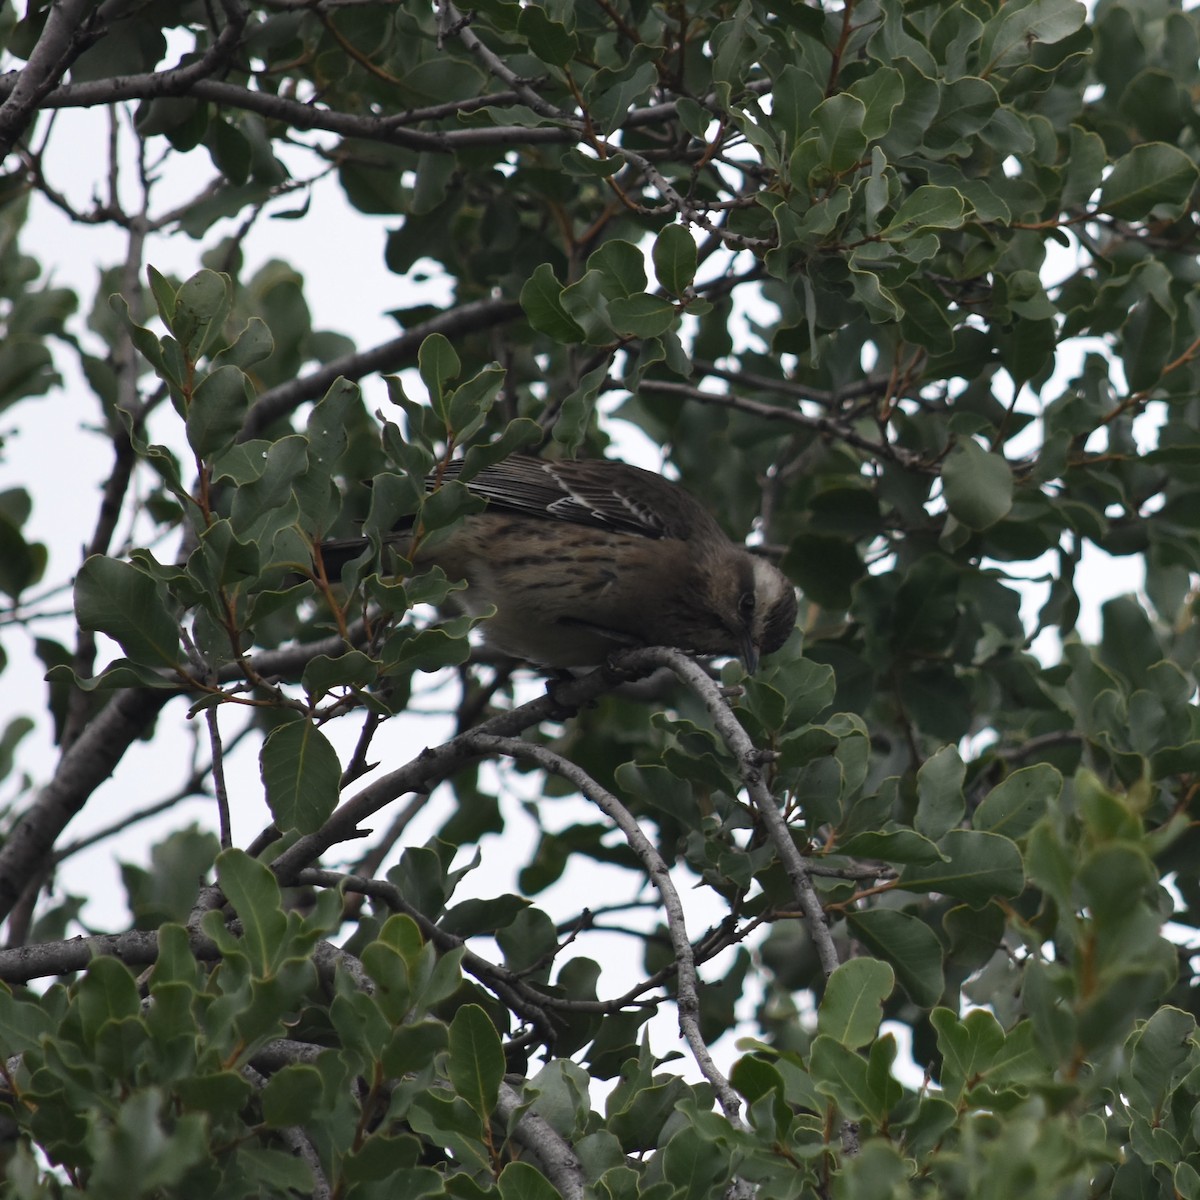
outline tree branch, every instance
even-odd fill
[[[373,781],[354,796],[341,804],[321,829],[298,839],[272,863],[272,868],[285,886],[293,883],[297,873],[336,843],[358,836],[358,826],[384,806],[407,792],[425,792],[482,754],[471,740],[476,733],[511,736],[545,720],[563,720],[600,694],[625,681],[626,676],[606,666],[567,682],[550,684],[544,696],[489,719],[472,731],[461,734],[434,748],[427,748],[405,765]]]
[[[680,1031],[702,1073],[712,1086],[725,1115],[734,1127],[745,1128],[740,1116],[741,1101],[725,1076],[718,1069],[700,1032],[698,978],[682,905],[667,865],[626,807],[580,767],[545,747],[512,738],[489,736],[474,730],[469,738],[484,752],[529,760],[569,781],[619,827],[627,842],[640,859],[661,897],[675,958],[677,985],[677,1008]]]
[[[0,919],[8,915],[28,880],[36,873],[65,826],[80,810],[97,787],[108,778],[131,743],[140,736],[175,692],[167,689],[139,689],[118,692],[91,721],[61,759],[54,777],[38,794],[35,801],[19,820],[0,849]]]
[[[158,955],[158,930],[136,930],[118,934],[83,937],[0,950],[0,980],[10,983],[23,983],[32,979],[77,972],[85,969],[93,959],[102,955],[115,957],[129,966],[146,966],[156,962]],[[202,961],[216,961],[220,956],[216,944],[206,937],[194,931],[189,931],[189,943],[192,953]]]
[[[548,1121],[533,1111],[526,1111],[521,1115],[512,1131],[512,1136],[537,1159],[545,1174],[564,1200],[582,1200],[586,1193],[587,1177],[583,1166],[571,1145],[555,1131]],[[508,1125],[525,1102],[518,1091],[506,1082],[501,1082],[497,1103],[497,1115]]]
[[[320,398],[338,377],[357,380],[371,373],[393,371],[414,360],[423,339],[434,332],[449,336],[473,332],[515,319],[522,314],[521,305],[511,300],[489,299],[466,303],[418,325],[396,338],[372,349],[343,356],[306,375],[271,389],[259,396],[247,415],[239,435],[241,441],[250,440],[276,420],[290,413],[303,403]]]
[[[639,390],[647,393],[671,396],[734,409],[764,419],[786,422],[844,442],[875,457],[892,460],[906,467],[916,469],[931,469],[919,456],[897,445],[864,437],[847,424],[830,418],[809,416],[795,408],[771,405],[729,393],[708,392],[690,385],[666,380],[645,379],[638,385]]]
[[[0,109],[0,159],[7,157],[51,91],[69,68],[72,61],[85,49],[92,39],[84,30],[92,24],[85,20],[93,6],[92,0],[55,0],[50,7],[44,28],[23,70],[16,74]]]
[[[621,664],[632,669],[644,669],[659,665],[668,667],[703,703],[719,733],[737,760],[742,781],[765,825],[791,884],[826,978],[839,966],[838,954],[829,931],[822,905],[804,861],[774,798],[763,780],[760,754],[730,709],[717,684],[696,662],[681,651],[665,647],[649,647],[625,652],[620,657]]]
[[[65,826],[82,808],[93,792],[109,777],[132,742],[139,738],[168,701],[181,692],[176,688],[120,690],[90,722],[73,745],[63,755],[52,779],[38,793],[36,798],[19,819],[0,850],[0,920],[8,915],[29,880],[37,873]],[[347,644],[339,634],[320,640],[253,656],[255,668],[263,677],[294,677],[312,657],[322,654],[340,655]],[[225,682],[243,677],[240,665],[232,664],[223,670],[218,678]]]

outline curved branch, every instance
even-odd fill
[[[839,965],[838,955],[828,928],[823,908],[807,867],[775,800],[763,779],[761,768],[762,756],[727,704],[717,684],[695,661],[679,650],[665,647],[651,647],[624,652],[620,657],[621,664],[632,669],[666,666],[697,695],[710,715],[718,732],[737,760],[742,781],[764,823],[792,886],[793,893],[814,943],[824,975],[828,978]]]
[[[175,687],[122,690],[89,722],[60,760],[53,778],[45,785],[11,831],[0,851],[0,920],[8,915],[31,879],[37,874],[66,825],[82,808],[94,791],[109,777],[131,744],[143,734],[167,702],[182,692]],[[254,666],[262,677],[295,676],[314,655],[342,653],[346,643],[339,634],[318,641],[254,655]],[[232,663],[218,676],[223,682],[242,678],[242,668]]]
[[[53,87],[39,102],[39,108],[90,108],[127,101],[174,97],[187,97],[254,113],[301,130],[320,130],[348,138],[359,138],[432,153],[451,153],[461,148],[510,144],[568,142],[577,136],[572,130],[552,127],[494,126],[441,131],[408,129],[404,123],[412,118],[406,113],[386,117],[345,113],[223,81],[199,77],[194,63],[187,67]],[[22,75],[13,72],[0,78],[0,96],[13,96]],[[492,97],[480,97],[484,105],[492,103]]]
[[[452,3],[445,3],[443,11],[454,27],[454,31],[467,49],[476,56],[487,71],[516,93],[531,110],[546,118],[567,123],[577,136],[582,130],[582,122],[575,115],[561,112],[542,98],[528,83],[511,70],[503,60],[486,46],[470,27],[468,22]]]
[[[427,748],[407,764],[376,779],[338,807],[321,829],[298,839],[271,864],[282,884],[291,885],[299,872],[335,844],[359,836],[358,826],[387,804],[406,793],[427,791],[482,754],[470,739],[477,733],[510,736],[546,720],[563,720],[598,695],[626,681],[628,675],[607,666],[565,683],[550,683],[546,695],[489,719],[475,730],[455,736],[437,747]]]
[[[745,1128],[740,1116],[741,1102],[728,1080],[718,1069],[700,1032],[698,980],[691,943],[687,935],[682,903],[671,879],[669,868],[626,807],[580,767],[545,747],[516,739],[484,735],[476,731],[470,737],[483,752],[527,759],[567,780],[617,824],[631,848],[638,855],[661,897],[674,953],[677,976],[677,1008],[680,1030],[705,1078],[709,1081],[728,1120],[736,1127]]]
[[[393,911],[404,913],[414,921],[424,937],[441,951],[462,949],[464,969],[497,995],[508,1007],[536,1027],[548,1044],[553,1040],[553,1024],[544,1007],[546,997],[527,987],[519,976],[466,948],[466,939],[446,931],[406,901],[398,888],[387,882],[334,872],[311,868],[297,873],[297,884],[327,887],[338,887],[382,900]]]
[[[56,0],[50,7],[44,28],[27,61],[26,67],[17,74],[0,109],[0,159],[7,156],[51,91],[69,68],[71,63],[95,38],[84,31],[92,24],[85,19],[93,6],[91,0]]]

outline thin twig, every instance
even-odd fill
[[[210,703],[206,711],[206,721],[209,734],[212,759],[212,777],[218,813],[220,845],[224,849],[229,849],[233,846],[229,801],[224,769],[224,755],[218,723],[218,705]]]
[[[639,390],[645,393],[666,395],[734,409],[764,419],[790,423],[845,443],[877,457],[892,460],[908,468],[930,470],[935,469],[919,456],[898,445],[865,437],[846,424],[827,417],[810,416],[795,408],[771,405],[729,393],[715,393],[672,381],[646,379],[639,384]]]

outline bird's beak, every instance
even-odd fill
[[[739,657],[747,674],[752,675],[756,673],[759,663],[759,651],[748,630],[742,633]]]

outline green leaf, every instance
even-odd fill
[[[260,771],[266,790],[266,798],[274,819],[280,830],[296,829],[303,833],[315,832],[331,814],[338,800],[341,769],[337,754],[325,736],[308,719],[298,719],[276,727],[265,740],[260,755]]]
[[[459,475],[460,481],[468,481],[486,467],[502,461],[509,456],[539,442],[543,435],[543,431],[536,421],[528,418],[516,418],[507,424],[498,438],[485,444],[479,444],[468,447],[464,456],[464,463]]]
[[[697,267],[697,248],[693,236],[687,228],[679,224],[672,224],[663,228],[656,237],[652,253],[655,274],[661,286],[671,295],[679,297],[692,285]]]
[[[918,833],[935,842],[961,821],[965,808],[962,789],[966,768],[955,746],[945,746],[923,763],[917,775],[918,804],[914,827]]]
[[[364,687],[374,683],[378,672],[377,664],[361,651],[350,650],[336,658],[322,655],[311,658],[305,666],[302,677],[302,684],[311,698],[319,698],[335,688],[348,687]]]
[[[726,1183],[729,1176],[730,1152],[726,1144],[711,1137],[689,1122],[672,1134],[663,1153],[663,1177],[675,1189],[672,1195],[683,1200],[695,1200],[714,1195],[715,1185]]]
[[[878,1123],[883,1119],[894,1100],[899,1098],[900,1087],[896,1082],[872,1070],[868,1060],[830,1036],[818,1035],[811,1046],[810,1069],[818,1090],[831,1098],[853,1119],[868,1116]],[[879,1045],[889,1039],[880,1039]]]
[[[605,243],[587,259],[587,271],[595,271],[600,275],[602,293],[609,299],[621,299],[644,293],[647,283],[643,251],[630,241],[615,239]]]
[[[171,1114],[169,1121],[164,1119],[162,1092],[156,1088],[135,1091],[123,1099],[106,1121],[95,1125],[88,1146],[94,1164],[88,1179],[88,1191],[97,1196],[127,1196],[130,1192],[130,1180],[135,1178],[141,1195],[170,1193],[190,1169],[207,1157],[206,1121],[198,1114]]]
[[[593,74],[586,91],[589,116],[605,137],[609,136],[623,124],[630,108],[646,100],[658,79],[657,70],[652,63],[643,61],[633,69],[626,68],[616,71],[602,70]]]
[[[269,328],[260,317],[251,317],[242,331],[232,345],[225,348],[214,359],[213,367],[232,366],[245,370],[270,357],[274,349],[274,339]]]
[[[152,265],[147,267],[147,277],[151,292],[155,302],[159,316],[165,326],[170,328],[174,319],[176,307],[176,290],[172,283]]]
[[[1087,8],[1074,0],[1026,0],[1005,5],[986,25],[980,48],[980,56],[988,74],[1000,67],[1023,62],[1031,57],[1034,45],[1039,42],[1050,44],[1060,41],[1078,29],[1087,18]]]
[[[677,315],[674,305],[662,299],[643,292],[629,297],[613,299],[607,308],[614,329],[620,334],[644,339],[660,336],[674,325]]]
[[[848,93],[840,93],[823,101],[813,113],[813,119],[819,132],[822,161],[836,175],[853,169],[866,154],[867,137],[863,130],[866,108],[862,101]]]
[[[886,964],[869,958],[857,958],[841,964],[830,977],[818,1012],[818,1032],[832,1038],[851,1050],[867,1045],[876,1035],[882,1015],[882,1005],[894,988],[895,978],[891,968]]]
[[[598,270],[588,269],[581,278],[564,289],[561,295],[563,307],[582,328],[586,343],[596,346],[607,346],[614,340],[615,334],[608,316],[608,299],[605,289],[605,278]],[[601,366],[607,375],[608,365],[605,361]]]
[[[214,164],[230,182],[236,185],[244,185],[248,180],[252,157],[251,143],[233,123],[223,120],[214,121],[211,131],[210,152]]]
[[[485,1123],[495,1109],[500,1084],[505,1069],[504,1054],[496,1029],[484,1010],[477,1005],[467,1004],[459,1008],[450,1024],[449,1037],[449,1077],[454,1090]]]
[[[277,960],[288,923],[282,911],[280,890],[274,875],[267,866],[240,850],[226,850],[217,857],[216,864],[218,883],[240,919],[242,926],[242,947],[248,955],[253,969],[258,976],[267,977]]]
[[[455,389],[450,395],[447,408],[447,420],[449,429],[457,441],[469,439],[482,425],[484,419],[491,409],[505,381],[506,373],[502,368],[493,365],[485,368]]]
[[[554,66],[563,67],[578,53],[578,42],[576,36],[568,31],[564,25],[551,19],[543,8],[532,6],[521,7],[517,25],[517,33],[527,40],[530,48],[542,61]]]
[[[891,127],[893,113],[904,101],[904,81],[900,72],[892,68],[878,67],[866,74],[848,89],[848,94],[860,100],[864,106],[864,116],[862,122],[863,133],[872,140],[884,137]]]
[[[1170,1006],[1164,1006],[1131,1035],[1126,1044],[1127,1076],[1122,1089],[1128,1092],[1138,1106],[1148,1113],[1161,1110],[1184,1076],[1192,1069],[1195,1057],[1196,1021],[1192,1015]]]
[[[18,1000],[6,986],[0,986],[0,1042],[10,1054],[19,1054],[36,1048],[43,1036],[51,1032],[53,1024],[50,1014],[39,1004],[23,998]]]
[[[938,1045],[943,1057],[942,1085],[949,1098],[957,1099],[965,1088],[972,1086],[988,1071],[1004,1051],[1005,1033],[993,1014],[982,1009],[974,1009],[961,1020],[947,1009],[937,1009],[930,1015],[930,1021],[938,1035]]]
[[[890,222],[881,233],[882,237],[893,239],[907,239],[920,230],[935,228],[956,229],[967,220],[967,205],[963,194],[954,188],[925,185],[914,190],[902,203]]]
[[[173,318],[168,326],[178,341],[187,361],[196,362],[223,334],[223,327],[232,303],[232,282],[228,276],[209,270],[201,270],[184,282],[176,294]]]
[[[510,925],[517,916],[528,908],[529,902],[524,898],[509,893],[484,899],[472,898],[454,906],[446,912],[439,923],[446,931],[460,937],[477,936],[484,933],[493,933]]]
[[[563,344],[577,343],[584,339],[584,330],[567,312],[561,301],[563,289],[549,264],[542,262],[523,286],[520,293],[520,302],[531,325],[538,331]]]
[[[415,1021],[395,1028],[380,1055],[380,1060],[387,1074],[397,1078],[410,1073],[424,1070],[448,1045],[448,1030],[441,1021]]]
[[[180,660],[180,639],[178,623],[171,613],[166,587],[132,564],[95,554],[84,562],[75,581],[75,609],[81,628],[105,633],[114,638],[132,661],[145,666],[174,667]]]
[[[1012,508],[1014,484],[1011,469],[1002,456],[988,453],[971,438],[963,438],[958,441],[943,465],[942,476],[946,504],[953,516],[969,529],[982,530],[989,528],[1008,514]]]
[[[941,999],[945,987],[942,945],[934,931],[916,915],[887,908],[870,908],[846,912],[847,921],[855,936],[865,947],[891,964],[897,975],[897,980],[915,1004],[926,1008],[931,1007]]]
[[[269,1127],[280,1128],[305,1125],[312,1119],[324,1102],[324,1079],[320,1071],[308,1064],[294,1063],[285,1066],[274,1073],[260,1094],[264,1121]]]
[[[210,458],[233,443],[240,430],[252,397],[249,381],[239,368],[230,365],[220,367],[206,376],[195,389],[188,409],[186,426],[188,441],[197,456],[202,459]]]
[[[444,406],[445,388],[446,383],[457,376],[461,369],[461,362],[448,339],[439,332],[427,336],[422,342],[418,352],[419,372],[428,392],[433,410],[444,420],[446,415]]]
[[[1062,774],[1051,765],[1042,763],[1019,769],[994,788],[983,800],[974,813],[972,824],[977,829],[1001,834],[1012,839],[1024,836],[1040,818],[1052,809],[1061,794],[1063,783]]]
[[[1170,219],[1180,216],[1188,203],[1200,172],[1190,157],[1177,147],[1161,143],[1146,143],[1135,147],[1117,160],[1101,188],[1098,210],[1122,220],[1137,221],[1148,217],[1158,209],[1157,214]]]
[[[497,1181],[502,1200],[561,1200],[559,1191],[531,1164],[519,1161],[507,1163]]]
[[[908,863],[931,864],[942,860],[936,844],[911,830],[901,829],[888,831],[866,831],[855,834],[838,845],[842,853],[856,857],[877,858],[890,863]]]
[[[928,864],[909,864],[903,869],[899,883],[900,888],[915,891],[943,892],[961,899],[977,908],[996,898],[1013,898],[1023,890],[1024,880],[1021,855],[1013,841],[997,834],[955,829],[948,832],[938,846],[950,861]]]
[[[20,529],[25,517],[12,521],[5,513],[0,513],[0,590],[13,599],[18,599],[23,591],[41,579],[48,561],[47,547],[40,543],[27,541]],[[13,489],[4,495],[10,497],[15,493],[24,494],[24,489]]]
[[[93,1046],[105,1025],[140,1015],[140,1004],[136,982],[128,967],[115,958],[103,956],[92,961],[78,987],[77,1000],[81,1033],[87,1044]]]

